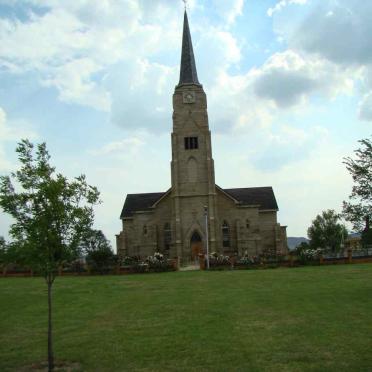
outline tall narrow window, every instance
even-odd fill
[[[185,137],[184,140],[185,149],[187,150],[198,149],[198,137]]]
[[[170,249],[171,239],[171,227],[169,223],[166,223],[164,226],[164,246],[165,250],[169,250]]]
[[[143,234],[146,235],[147,235],[147,225],[144,225],[143,228]]]
[[[227,222],[228,221],[224,221],[222,225],[222,239],[223,247],[226,248],[230,247],[230,231],[229,226]]]

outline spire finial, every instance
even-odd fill
[[[186,11],[187,7],[187,0],[182,0],[184,4],[184,8]]]
[[[183,31],[182,46],[181,61],[180,74],[180,78],[179,85],[186,84],[195,84],[200,85],[198,79],[195,61],[192,43],[187,14],[187,13],[185,8],[184,19]],[[186,5],[187,0],[183,0]]]

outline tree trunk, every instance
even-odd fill
[[[54,359],[53,351],[52,330],[52,284],[53,282],[51,277],[49,276],[47,280],[48,292],[48,372],[52,372],[54,369]]]

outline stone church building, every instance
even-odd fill
[[[146,256],[161,252],[170,258],[178,258],[184,263],[190,261],[199,253],[205,253],[208,238],[209,252],[217,252],[228,255],[242,255],[246,253],[255,256],[268,250],[287,253],[286,227],[277,222],[278,207],[272,187],[257,187],[225,189],[215,184],[214,161],[212,157],[211,136],[208,120],[206,95],[198,79],[187,15],[185,10],[179,84],[175,88],[173,96],[173,131],[171,135],[172,156],[171,167],[171,187],[165,192],[134,194],[127,194],[121,214],[122,230],[116,237],[118,255],[123,256]]]

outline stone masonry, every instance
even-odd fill
[[[187,15],[185,11],[181,63],[180,80],[173,95],[173,129],[172,136],[171,187],[167,192],[140,194],[128,194],[121,214],[122,230],[116,237],[118,254],[122,256],[147,256],[159,251],[171,258],[177,257],[183,262],[189,262],[195,252],[195,247],[205,254],[206,244],[206,232],[205,211],[207,211],[209,252],[214,251],[230,255],[242,255],[246,253],[253,256],[268,250],[287,253],[286,227],[277,222],[278,207],[271,187],[263,187],[232,189],[223,189],[215,184],[214,163],[212,156],[211,133],[209,129],[206,94],[198,80]]]

